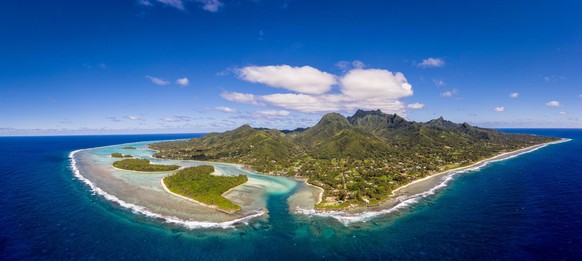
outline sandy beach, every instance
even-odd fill
[[[563,139],[558,141],[535,145],[514,151],[503,153],[470,165],[441,172],[416,180],[395,189],[386,200],[374,206],[354,207],[336,210],[319,210],[314,207],[323,200],[324,189],[308,183],[306,178],[296,178],[292,180],[288,178],[259,174],[245,170],[245,166],[239,164],[215,162],[191,161],[176,161],[155,159],[156,163],[162,164],[177,164],[185,167],[206,164],[215,166],[214,175],[237,175],[244,172],[249,177],[249,181],[222,194],[241,207],[241,211],[234,213],[222,210],[218,208],[172,192],[165,186],[163,179],[171,172],[148,173],[144,175],[137,175],[142,173],[117,169],[110,165],[114,159],[108,156],[117,146],[79,151],[76,156],[80,173],[100,191],[116,199],[120,205],[129,204],[137,207],[129,207],[135,211],[152,213],[156,215],[194,222],[220,223],[244,220],[251,216],[255,217],[263,215],[267,219],[265,193],[288,193],[294,186],[299,186],[288,199],[289,210],[296,214],[331,216],[347,224],[394,211],[415,202],[420,198],[433,194],[437,190],[447,185],[455,174],[477,169],[492,162],[508,159],[526,153],[533,151],[548,145],[568,141]],[[149,152],[141,150],[141,157],[150,157]]]
[[[168,193],[172,195],[195,203],[203,206],[223,212],[227,214],[231,214],[235,212],[237,211],[230,211],[224,210],[218,207],[213,205],[209,205],[201,202],[194,199],[183,196],[173,192],[168,189],[164,182],[164,179],[161,179],[160,182],[163,189]],[[223,194],[223,195],[229,192],[235,188],[231,188]]]
[[[446,186],[451,179],[453,175],[477,169],[482,167],[492,162],[501,161],[534,151],[540,148],[550,145],[570,141],[567,139],[560,140],[531,146],[517,150],[500,154],[474,163],[470,165],[444,171],[416,180],[395,189],[386,200],[374,206],[352,207],[343,209],[331,210],[323,210],[311,208],[298,207],[299,203],[292,209],[295,213],[311,215],[330,216],[335,218],[345,224],[365,220],[380,215],[392,212],[415,202],[420,198],[433,194],[439,189]],[[316,197],[321,199],[323,193],[323,189],[308,183],[309,186],[320,188],[312,193],[319,193]]]

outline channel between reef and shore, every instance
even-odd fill
[[[215,220],[205,220],[189,219],[172,215],[159,213],[155,210],[151,209],[136,202],[125,200],[116,195],[106,191],[100,187],[96,185],[93,181],[81,174],[82,172],[80,168],[77,164],[79,164],[77,156],[79,153],[93,150],[119,146],[120,145],[112,145],[86,149],[75,150],[69,153],[70,163],[70,167],[75,177],[88,186],[92,192],[124,208],[136,213],[167,223],[179,225],[190,229],[207,228],[233,228],[238,224],[247,224],[251,220],[262,216],[266,213],[261,210],[249,212],[242,216],[237,216],[230,220]],[[203,208],[207,207],[211,209],[209,206],[202,206]],[[165,194],[172,198],[174,196]],[[165,193],[168,191],[164,191],[161,193]],[[124,172],[129,170],[123,170]]]
[[[397,211],[416,202],[421,198],[434,194],[436,190],[446,186],[451,179],[456,174],[478,169],[492,162],[501,161],[534,151],[549,145],[569,141],[569,138],[535,145],[513,151],[502,153],[466,166],[451,169],[430,175],[420,179],[414,180],[393,190],[386,200],[372,206],[358,206],[332,210],[317,209],[315,206],[323,201],[324,189],[315,185],[308,183],[308,179],[299,177],[289,177],[301,182],[312,189],[306,189],[304,193],[308,191],[311,199],[299,198],[305,202],[314,201],[313,207],[302,208],[298,206],[290,208],[293,213],[298,214],[333,217],[345,225],[355,222],[361,222],[377,216]],[[117,202],[122,206],[151,217],[162,218],[162,216],[148,211],[142,207],[126,203],[115,197],[106,193],[81,176],[76,166],[75,154],[83,150],[70,152],[71,164],[76,176],[91,187],[94,191],[108,199]],[[193,222],[182,220],[177,220],[173,217],[163,217],[168,223],[180,223],[190,227],[230,227],[235,221],[217,223],[201,222]],[[180,198],[204,207],[229,214],[233,212],[226,211],[215,206],[206,204],[170,191],[161,178],[160,183],[163,190],[171,196]],[[259,211],[237,220],[238,222],[262,215],[264,211]],[[235,166],[242,169],[249,167],[240,164],[221,162],[207,162]],[[266,175],[258,172],[252,171],[259,174]],[[230,190],[222,194],[227,194]],[[203,163],[204,161],[197,161]]]
[[[538,144],[512,151],[502,153],[486,159],[481,160],[466,166],[451,169],[430,175],[420,179],[414,180],[393,190],[391,194],[388,198],[381,202],[372,206],[352,206],[344,208],[330,210],[313,208],[315,209],[295,208],[294,212],[300,214],[323,216],[333,217],[345,225],[347,225],[353,222],[364,221],[373,217],[384,214],[391,213],[418,201],[419,198],[434,194],[436,190],[445,187],[453,175],[469,171],[478,169],[490,163],[510,159],[520,155],[535,151],[546,146],[570,141],[570,139],[562,139],[560,140]],[[310,184],[305,180],[307,184],[320,189],[319,200],[316,204],[320,203],[324,193],[324,189],[315,185]],[[424,182],[432,181],[433,180],[438,181],[426,186],[419,186],[419,188],[413,188]],[[441,177],[448,177],[440,181]]]

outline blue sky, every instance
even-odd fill
[[[358,109],[380,109],[389,113],[397,113],[415,121],[425,121],[441,116],[457,122],[466,122],[485,127],[582,127],[582,1],[397,1],[191,0],[89,1],[3,1],[0,6],[0,135],[206,132],[228,130],[249,122],[252,126],[290,129],[314,125],[324,113],[334,110],[348,116]]]

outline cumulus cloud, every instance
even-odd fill
[[[425,105],[421,103],[411,103],[413,104],[409,104],[408,103],[407,108],[417,110],[417,109],[421,109],[424,108]]]
[[[513,92],[509,94],[509,97],[513,98],[517,98],[519,95],[519,93],[515,92]]]
[[[402,73],[398,72],[394,73],[383,69],[352,69],[341,77],[321,72],[309,66],[311,72],[316,72],[312,75],[318,75],[321,79],[316,80],[312,78],[307,82],[314,83],[323,83],[317,91],[307,92],[298,85],[291,87],[289,83],[282,84],[279,80],[287,78],[279,76],[264,79],[253,74],[252,79],[262,79],[261,82],[271,86],[276,84],[280,86],[285,85],[284,89],[293,90],[297,93],[277,93],[265,95],[257,95],[232,92],[225,92],[220,95],[227,100],[241,103],[260,104],[259,101],[269,105],[295,111],[310,113],[318,113],[336,111],[352,112],[357,109],[380,109],[388,113],[397,113],[404,114],[407,106],[398,99],[413,95],[412,87]],[[282,71],[306,67],[291,67],[283,65],[281,66],[265,66],[275,70],[286,68]],[[336,82],[339,92],[331,91],[331,85]],[[247,80],[249,74],[240,74],[240,79]],[[419,103],[410,108],[421,106]],[[261,72],[260,76],[266,75]],[[294,79],[292,83],[297,84]],[[253,72],[257,71],[253,68]]]
[[[218,111],[229,113],[238,113],[238,110],[235,109],[230,107],[223,106],[220,106],[213,108]]]
[[[153,83],[157,85],[164,86],[164,85],[168,85],[170,82],[161,78],[156,77],[148,75],[146,75],[146,78],[150,80]]]
[[[393,73],[387,70],[377,69],[355,69],[350,71],[339,80],[340,93],[334,94],[330,93],[317,95],[285,93],[273,94],[261,96],[261,99],[271,105],[302,112],[312,113],[336,111],[353,111],[357,109],[380,109],[386,112],[394,112],[403,113],[406,105],[398,100],[401,98],[413,95],[412,88],[402,73]]]
[[[561,110],[560,115],[567,115],[567,112],[563,111],[562,112]]]
[[[418,67],[423,68],[436,68],[445,66],[445,61],[441,58],[436,58],[430,57],[423,60],[423,61],[417,64]]]
[[[181,78],[180,78],[176,80],[176,84],[177,84],[181,86],[188,86],[189,84],[189,79],[185,77]]]
[[[223,98],[227,100],[239,103],[243,103],[257,105],[261,105],[257,100],[256,96],[252,94],[247,94],[236,92],[223,92],[219,95]]]
[[[458,90],[456,89],[452,89],[454,90],[446,91],[442,93],[441,94],[442,97],[451,97],[457,94]]]
[[[502,106],[498,107],[495,107],[494,110],[496,112],[504,112],[505,110],[506,109]]]
[[[403,74],[399,72],[395,74],[387,70],[375,69],[353,69],[340,79],[341,90],[346,96],[360,100],[363,99],[396,99],[409,96],[413,94],[411,85],[407,81]]]
[[[287,65],[280,65],[278,66],[249,66],[242,68],[237,71],[238,76],[243,80],[255,83],[260,83],[277,88],[282,88],[299,93],[316,94],[321,94],[329,91],[336,82],[336,78],[334,75],[320,71],[310,66],[294,67]]]
[[[552,100],[554,101],[550,101],[545,104],[546,106],[555,107],[559,107],[560,105],[559,101]]]

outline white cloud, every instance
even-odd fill
[[[406,106],[398,99],[412,95],[412,87],[407,81],[402,73],[393,73],[387,70],[377,69],[353,69],[340,79],[340,94],[323,94],[317,95],[285,93],[273,94],[261,96],[261,99],[271,105],[302,112],[313,113],[336,111],[353,111],[357,109],[380,109],[388,113],[399,113],[403,114]]]
[[[433,79],[433,82],[436,86],[441,87],[446,86],[446,82],[444,80],[440,79]]]
[[[224,106],[220,106],[213,108],[218,111],[229,113],[238,113],[238,111],[236,109]]]
[[[248,66],[238,70],[238,76],[242,79],[249,82],[266,84],[266,85],[277,88],[282,88],[300,93],[315,94],[321,94],[329,91],[336,82],[336,78],[334,75],[320,71],[310,66],[296,67],[292,67],[288,65],[281,65],[277,66]]]
[[[550,101],[545,104],[545,105],[553,107],[559,107],[560,105],[559,101],[557,101],[553,100],[555,101]]]
[[[509,94],[509,97],[513,98],[517,98],[519,95],[519,93],[515,92],[513,92]]]
[[[442,97],[451,97],[457,94],[458,90],[456,89],[454,89],[450,91],[446,91],[442,93],[441,94]]]
[[[162,119],[165,122],[169,123],[184,122],[189,122],[193,119],[191,117],[187,116],[175,116],[171,117],[166,117]]]
[[[268,118],[273,117],[286,117],[291,115],[292,114],[288,111],[284,110],[266,110],[262,111],[258,111],[255,113],[257,116],[268,117]]]
[[[184,10],[184,5],[182,0],[156,0],[159,2],[166,5],[174,7],[181,10]]]
[[[423,68],[436,68],[445,66],[445,61],[441,58],[436,58],[430,57],[423,60],[423,61],[417,64],[418,67]]]
[[[148,75],[144,76],[151,81],[153,83],[162,86],[170,84],[168,83],[170,82],[161,78],[155,77]]]
[[[560,115],[567,115],[567,112],[563,111],[562,112],[561,110]]]
[[[395,73],[382,69],[352,69],[342,77],[320,72],[312,67],[308,67],[310,71],[315,71],[328,80],[325,87],[316,92],[308,93],[277,93],[259,96],[258,95],[233,92],[223,92],[220,96],[231,101],[259,105],[264,105],[260,101],[272,106],[283,108],[289,110],[310,113],[335,112],[341,111],[352,112],[358,109],[380,109],[387,113],[397,113],[404,115],[407,105],[398,99],[413,95],[412,87],[402,73]],[[262,82],[268,81],[255,75],[249,78],[249,74],[241,74],[241,80],[247,78],[255,80],[260,78]],[[332,92],[330,84],[338,79],[339,92]],[[298,69],[287,66],[267,66],[259,68],[270,68],[276,71],[282,67],[293,70]],[[268,78],[271,86],[276,82],[281,85],[278,81]],[[267,75],[271,77],[273,70],[266,74],[258,74],[262,76]],[[418,108],[422,104],[413,104],[411,108]],[[275,76],[277,80],[282,79],[282,76]],[[285,89],[291,89],[287,83]],[[250,71],[255,72],[257,67]],[[293,89],[299,89],[295,85]]]
[[[227,100],[239,103],[243,103],[257,105],[261,105],[257,100],[256,96],[252,94],[245,94],[237,92],[223,92],[219,95],[223,98]]]
[[[505,110],[506,109],[502,106],[498,107],[495,107],[494,111],[497,112],[504,112]]]
[[[181,86],[188,86],[189,84],[189,79],[185,77],[181,78],[180,78],[176,80],[176,84],[177,84]]]
[[[127,119],[132,120],[138,121],[142,121],[145,120],[141,117],[137,116],[133,116],[129,115],[131,116],[127,116]]]
[[[415,109],[420,109],[424,108],[424,104],[420,103],[412,103],[414,104],[409,104],[408,103],[407,108],[417,110]]]
[[[217,12],[224,4],[219,0],[198,0],[199,3],[200,1],[203,5],[203,9],[210,12]]]
[[[359,99],[396,99],[409,96],[413,94],[411,85],[407,81],[403,74],[399,72],[394,74],[388,70],[374,69],[353,69],[340,79],[341,89],[342,93],[349,97]]]
[[[337,95],[325,95],[315,96],[304,94],[298,94],[287,93],[283,94],[273,94],[261,96],[261,99],[271,105],[302,112],[312,113],[325,112],[338,111],[342,110],[342,103],[347,101],[343,100]]]

